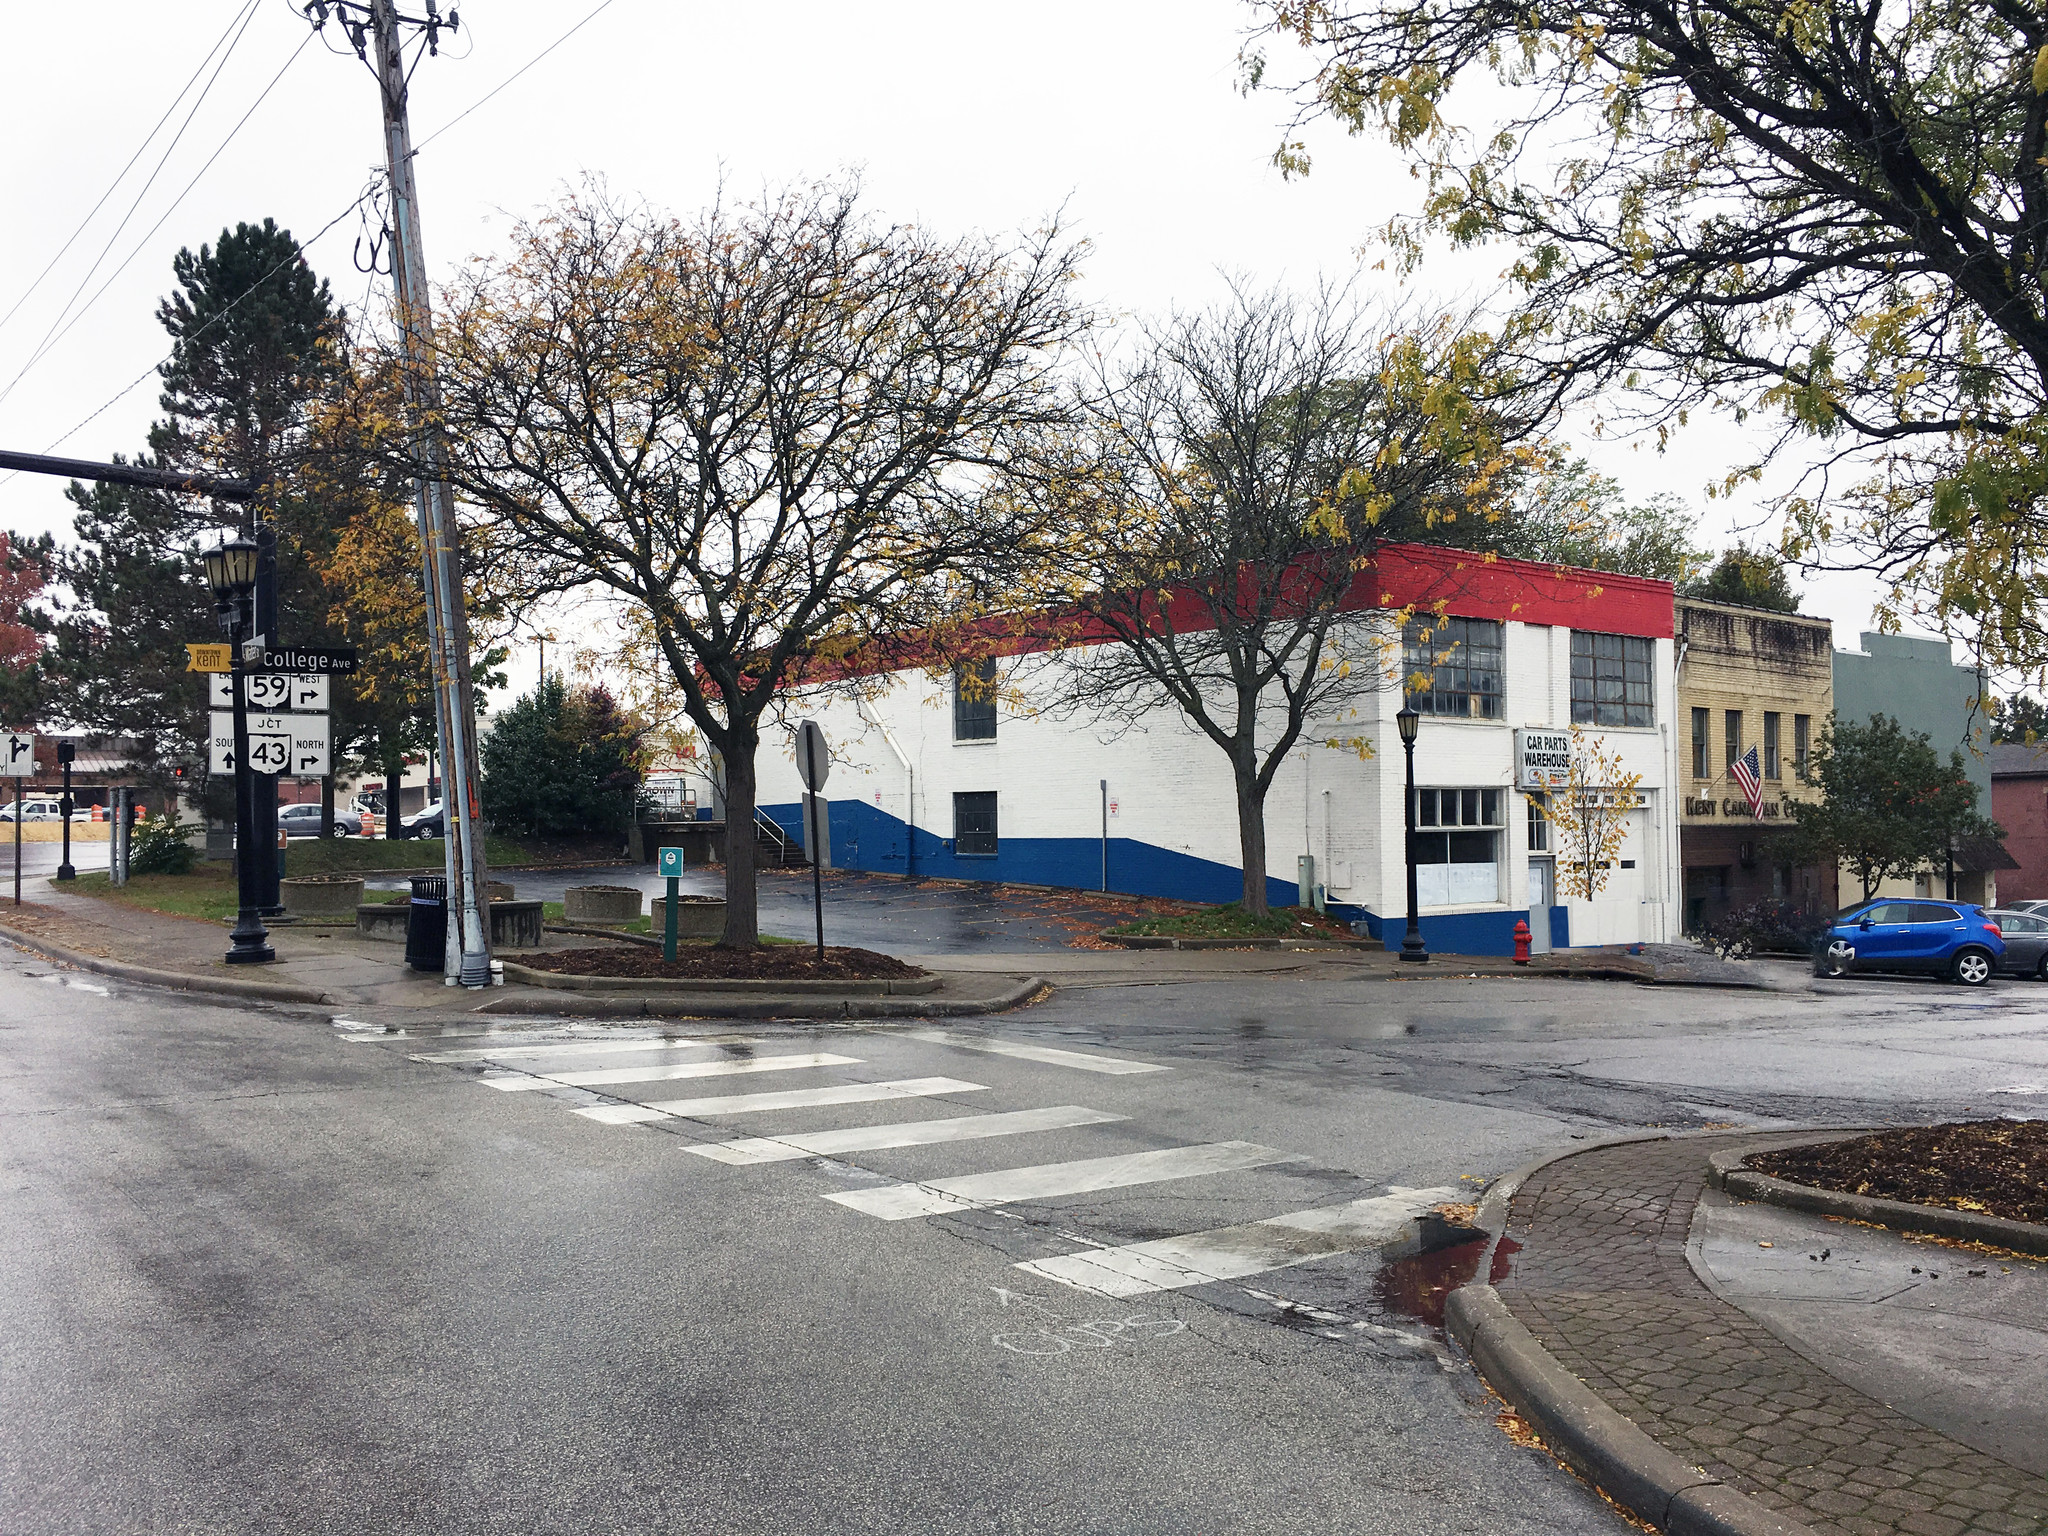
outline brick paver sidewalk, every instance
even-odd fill
[[[1566,1368],[1668,1449],[1822,1536],[1939,1536],[2048,1533],[2048,1483],[1908,1419],[1833,1378],[1792,1351],[1759,1323],[1710,1293],[1688,1266],[1686,1248],[1694,1207],[1705,1185],[1708,1152],[1752,1143],[1718,1139],[1628,1144],[1561,1160],[1534,1174],[1511,1202],[1507,1234],[1522,1246],[1498,1292],[1510,1309]]]

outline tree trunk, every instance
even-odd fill
[[[321,778],[321,805],[322,811],[319,835],[322,839],[331,839],[334,834],[335,808],[335,781],[331,773]]]
[[[734,730],[723,753],[725,770],[726,916],[720,947],[743,950],[759,947],[758,882],[755,833],[757,736]]]
[[[1251,764],[1236,763],[1234,777],[1243,875],[1242,908],[1249,915],[1262,918],[1270,914],[1267,896],[1267,852],[1262,800]]]

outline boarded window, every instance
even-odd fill
[[[966,792],[953,795],[954,819],[954,851],[958,856],[994,856],[998,853],[997,792]]]

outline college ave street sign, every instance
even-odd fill
[[[251,671],[299,674],[352,674],[357,668],[357,650],[353,647],[309,647],[273,644],[263,646],[255,657],[246,662]]]

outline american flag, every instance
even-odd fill
[[[1762,819],[1763,788],[1761,782],[1758,749],[1753,745],[1743,756],[1735,761],[1731,768],[1731,773],[1747,797],[1754,817]]]

